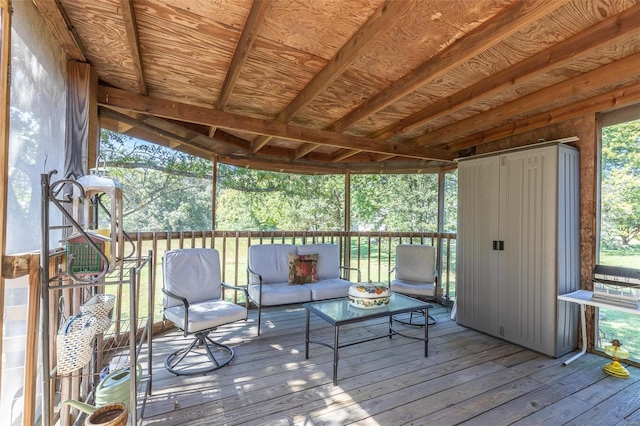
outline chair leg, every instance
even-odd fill
[[[261,316],[261,304],[259,304],[258,307],[258,315],[257,322],[258,328],[257,333],[258,337],[260,334]]]
[[[395,317],[394,315],[393,320],[399,323],[404,325],[411,326],[424,327],[424,322],[420,319],[424,318],[424,310],[419,310],[413,311],[409,314],[409,321],[406,321]],[[431,314],[427,314],[427,325],[433,325],[437,323],[437,319]],[[418,313],[421,315],[416,315],[418,319],[417,321],[414,321],[413,316]]]
[[[165,361],[165,368],[170,372],[177,375],[199,375],[206,374],[228,365],[234,357],[235,353],[233,349],[226,345],[213,341],[208,335],[209,331],[202,331],[204,332],[195,333],[195,337],[189,345],[170,354]],[[195,349],[202,349],[199,354]]]

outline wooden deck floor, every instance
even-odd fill
[[[144,414],[144,424],[180,425],[320,425],[457,425],[562,425],[640,425],[640,369],[631,367],[631,379],[618,379],[605,375],[601,369],[607,359],[590,353],[565,367],[561,363],[571,355],[558,359],[552,359],[457,325],[443,307],[436,306],[432,311],[438,319],[438,323],[430,327],[429,357],[424,359],[422,342],[397,336],[392,339],[381,339],[341,349],[337,386],[332,385],[332,351],[322,345],[311,345],[309,361],[304,358],[304,308],[294,305],[263,310],[262,336],[256,337],[257,310],[251,309],[248,323],[223,327],[214,335],[236,349],[236,357],[230,365],[208,375],[195,377],[176,377],[165,370],[163,364],[167,354],[184,343],[182,335],[174,330],[154,339],[153,394],[148,398]],[[341,342],[365,338],[384,330],[385,320],[373,320],[366,323],[344,326],[341,330]],[[312,316],[313,337],[331,341],[334,329],[321,320]],[[419,335],[423,330],[411,327],[408,332]]]

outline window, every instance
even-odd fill
[[[634,106],[602,115],[600,202],[598,264],[601,265],[640,269],[640,106]],[[596,346],[602,348],[614,338],[619,339],[634,359],[640,359],[640,336],[636,333],[640,325],[640,316],[624,313],[609,309],[600,309],[596,321]],[[607,293],[629,295],[636,298],[640,295],[640,288],[633,284],[616,286],[594,283],[596,289]]]

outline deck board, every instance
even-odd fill
[[[163,363],[166,356],[186,341],[178,331],[172,330],[154,338],[153,394],[148,397],[142,424],[195,426],[202,425],[295,425],[399,425],[512,424],[527,425],[548,423],[557,424],[637,423],[640,412],[640,369],[630,367],[632,378],[625,380],[607,376],[601,369],[608,360],[590,353],[565,367],[561,363],[572,355],[553,359],[461,326],[450,320],[448,310],[437,305],[431,311],[439,321],[429,328],[429,358],[423,358],[423,342],[398,336],[380,339],[341,349],[338,372],[338,386],[332,386],[333,351],[321,345],[311,344],[309,360],[304,357],[304,332],[305,310],[298,305],[263,310],[262,334],[257,337],[257,310],[251,309],[248,322],[222,327],[213,334],[215,338],[235,348],[236,356],[231,365],[204,376],[178,377],[165,371]],[[386,319],[375,319],[364,323],[341,326],[341,343],[370,337],[386,332]],[[312,314],[311,331],[313,339],[332,342],[334,329]],[[424,330],[399,326],[409,335],[421,336]]]

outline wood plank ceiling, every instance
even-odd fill
[[[71,60],[91,63],[100,79],[98,100],[103,127],[208,158],[217,155],[220,162],[263,169],[310,173],[426,172],[453,165],[454,158],[472,153],[475,146],[574,117],[640,102],[640,0],[218,0],[33,0]]]

